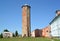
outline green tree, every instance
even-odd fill
[[[13,37],[15,37],[15,34],[13,32]]]
[[[18,31],[16,31],[15,34],[16,38],[18,35]]]
[[[5,32],[9,32],[6,28],[4,31]]]
[[[0,37],[3,38],[3,34],[1,33]]]

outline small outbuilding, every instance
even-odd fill
[[[3,32],[3,38],[9,38],[13,37],[13,34],[10,32]]]
[[[31,37],[40,37],[42,34],[42,30],[38,29],[35,30],[31,32]]]

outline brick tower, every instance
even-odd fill
[[[22,6],[22,37],[29,37],[30,35],[31,30],[30,23],[30,6],[26,4]]]

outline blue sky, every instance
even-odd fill
[[[32,31],[38,28],[41,29],[47,26],[48,26],[51,21],[55,16],[55,11],[60,9],[60,0],[0,0],[0,33],[3,32],[4,29],[7,29],[11,32],[15,32],[17,30],[19,33],[20,35],[22,32],[22,10],[21,6],[25,4],[29,4],[31,7],[31,31]]]

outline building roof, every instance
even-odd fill
[[[60,15],[56,16],[54,18],[49,24],[52,24]]]
[[[41,29],[36,29],[31,32],[33,32],[37,30],[43,30]]]
[[[42,29],[42,30],[48,28],[50,28],[50,25],[47,26]]]
[[[27,7],[31,8],[28,4],[25,4],[21,7],[24,8],[22,7]]]

